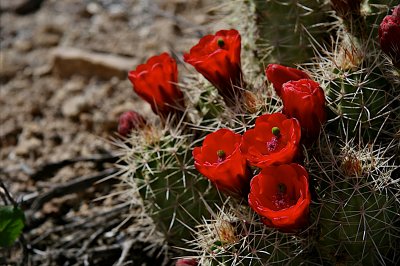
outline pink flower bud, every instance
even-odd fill
[[[143,128],[146,124],[146,122],[144,118],[139,114],[133,111],[127,111],[122,114],[119,118],[118,129],[118,133],[122,136],[126,137],[132,130],[132,129],[136,129]]]
[[[196,259],[184,258],[180,258],[182,259],[178,259],[175,265],[176,266],[196,266],[198,265],[198,261]]]
[[[395,66],[400,67],[400,4],[394,10],[392,15],[387,15],[383,20],[380,25],[379,30],[379,36],[381,48],[383,52],[389,56],[392,60]]]

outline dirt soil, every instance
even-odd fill
[[[37,10],[26,4],[43,1],[33,0],[3,0],[0,5],[1,10],[0,119],[0,177],[13,197],[25,209],[26,225],[22,238],[9,250],[0,250],[0,265],[160,265],[164,257],[157,257],[158,244],[145,234],[152,225],[136,221],[135,210],[140,211],[115,179],[103,179],[116,171],[113,164],[116,160],[115,149],[110,140],[115,134],[119,115],[126,110],[137,110],[146,117],[152,117],[150,107],[136,96],[126,76],[128,70],[145,61],[148,57],[166,51],[180,58],[201,36],[209,32],[215,5],[212,0],[94,0],[45,0]],[[180,64],[180,72],[186,69]],[[6,201],[0,199],[0,205]]]

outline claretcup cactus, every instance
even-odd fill
[[[258,46],[252,46],[253,40],[242,38],[238,30],[222,30],[213,35],[206,35],[185,57],[185,61],[194,66],[211,84],[194,80],[178,88],[176,67],[165,67],[163,62],[157,62],[157,67],[136,69],[136,76],[130,75],[135,91],[142,93],[162,121],[163,126],[148,125],[141,130],[136,130],[120,145],[123,149],[124,173],[122,178],[141,194],[146,211],[153,219],[159,231],[163,233],[167,244],[180,247],[181,255],[190,255],[190,262],[206,265],[352,265],[394,265],[400,256],[400,187],[392,174],[399,164],[400,146],[395,142],[399,131],[400,103],[394,64],[381,53],[378,35],[378,27],[386,12],[393,8],[376,1],[355,1],[344,7],[345,0],[320,3],[316,1],[290,1],[256,0],[244,2],[244,6],[254,6],[243,13],[238,28],[250,29],[257,24],[257,36],[242,35],[254,39]],[[254,60],[239,57],[242,50],[247,57],[254,50],[259,63],[272,63],[262,69],[248,65]],[[270,83],[268,87],[259,85],[266,77]],[[144,87],[135,79],[143,79],[148,86]],[[289,67],[301,63],[301,70]],[[173,59],[168,56],[168,64],[175,65]],[[285,24],[287,13],[294,14]],[[241,47],[241,39],[248,45]]]
[[[314,199],[317,205],[311,209],[313,220],[317,221],[317,233],[315,245],[321,255],[333,265],[339,264],[344,265],[354,264],[371,265],[395,265],[398,258],[399,239],[398,235],[400,218],[399,216],[400,206],[397,198],[399,194],[399,186],[394,183],[390,176],[393,166],[387,164],[386,151],[370,145],[365,147],[353,148],[354,143],[348,143],[340,149],[337,144],[335,149],[329,150],[323,150],[319,153],[321,157],[312,159],[318,162],[318,166],[311,162],[316,168],[311,170],[317,188]],[[328,145],[323,149],[329,149],[332,144],[326,139]],[[389,143],[386,149],[390,150],[393,144]]]

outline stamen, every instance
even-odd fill
[[[273,127],[272,130],[272,134],[276,136],[277,137],[281,136],[280,135],[280,131],[279,127]]]
[[[277,138],[274,137],[273,139],[267,142],[267,148],[269,152],[274,152],[278,146],[278,142]]]
[[[223,47],[225,44],[223,39],[219,39],[218,38],[217,43],[220,48],[224,48]]]
[[[226,158],[226,154],[224,150],[218,150],[217,153],[218,158],[218,162],[221,162],[225,160]]]

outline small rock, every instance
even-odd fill
[[[126,21],[128,20],[128,15],[125,8],[120,5],[111,5],[109,8],[109,17],[112,19]]]
[[[15,41],[14,46],[19,52],[28,52],[32,50],[33,46],[32,42],[28,40],[20,39],[19,39]]]
[[[5,83],[7,82],[14,77],[17,73],[25,68],[27,64],[21,60],[21,58],[18,54],[13,51],[9,50],[3,50],[5,51],[0,51],[0,83]]]
[[[34,76],[38,76],[39,77],[44,76],[51,73],[51,69],[52,69],[50,65],[43,65],[39,67],[38,67],[33,70],[33,74]]]
[[[79,114],[85,111],[89,111],[90,105],[87,99],[83,96],[80,95],[67,99],[62,106],[62,114],[66,117],[74,118],[79,116]]]
[[[9,119],[4,122],[3,121],[1,125],[0,136],[0,146],[3,148],[9,146],[13,146],[17,144],[18,138],[22,131],[21,125],[20,127],[15,120]]]
[[[68,78],[75,74],[87,77],[91,77],[96,76],[105,79],[110,79],[113,77],[117,77],[120,79],[125,79],[129,70],[133,69],[137,62],[137,59],[108,54],[95,53],[74,48],[60,47],[53,50],[53,69],[56,74],[63,78]]]
[[[41,33],[35,36],[35,45],[41,47],[50,47],[57,46],[60,41],[61,37],[61,36],[57,34],[47,33]]]
[[[91,2],[87,4],[86,8],[86,12],[91,15],[97,14],[101,12],[102,8],[99,4],[94,2]]]
[[[28,139],[24,139],[18,143],[18,145],[15,150],[15,153],[20,156],[26,156],[39,150],[42,145],[42,141],[36,138],[32,138]]]

